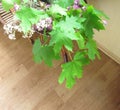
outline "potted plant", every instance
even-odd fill
[[[10,39],[16,39],[15,35],[16,31],[20,32],[22,33],[24,38],[29,38],[33,43],[33,51],[34,61],[40,64],[43,60],[49,67],[53,65],[52,61],[57,60],[63,58],[64,62],[61,66],[62,70],[59,77],[58,81],[61,85],[65,80],[66,82],[66,87],[69,88],[73,87],[76,81],[76,78],[81,78],[83,73],[83,69],[85,65],[89,64],[91,60],[92,62],[96,57],[100,58],[99,52],[97,47],[96,42],[93,38],[94,38],[94,30],[104,30],[105,21],[103,20],[107,18],[107,17],[104,13],[96,9],[92,6],[86,3],[86,1],[82,0],[54,0],[43,2],[36,0],[2,0],[2,4],[3,8],[7,11],[11,9],[14,16],[14,18],[12,22],[6,23],[4,24],[4,28]],[[39,33],[39,36],[35,36],[37,37],[35,38],[32,37],[34,33]]]

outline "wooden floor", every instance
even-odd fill
[[[50,68],[43,64],[39,65],[34,63],[32,59],[32,46],[27,40],[23,39],[19,36],[16,41],[12,41],[7,38],[7,35],[6,37],[0,25],[0,110],[120,110],[120,66],[101,52],[102,59],[91,63],[91,65],[87,66],[84,71],[84,76],[82,79],[78,80],[77,79],[77,83],[72,90],[70,90],[66,89],[64,85],[59,85],[57,81],[59,74],[61,70],[60,65],[63,61],[55,61],[54,63],[54,67]]]

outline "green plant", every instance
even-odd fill
[[[12,35],[12,37],[15,38],[15,34],[14,36],[16,30],[22,32],[23,32],[24,36],[30,38],[34,32],[36,32],[40,33],[40,39],[38,38],[36,39],[34,44],[33,47],[33,54],[35,62],[40,63],[43,61],[49,66],[53,66],[52,62],[53,60],[57,60],[61,58],[61,51],[65,62],[61,65],[62,69],[62,71],[60,75],[58,80],[60,84],[64,82],[66,79],[66,87],[71,88],[75,84],[76,80],[76,78],[81,78],[83,73],[83,67],[88,64],[89,64],[91,60],[93,61],[96,57],[96,55],[99,59],[100,57],[97,47],[96,42],[93,38],[94,34],[94,29],[98,30],[104,30],[104,24],[103,19],[108,18],[103,12],[99,11],[92,6],[88,4],[85,3],[84,0],[55,0],[51,2],[53,3],[48,6],[48,5],[44,3],[42,5],[40,9],[35,8],[36,4],[37,4],[41,5],[38,0],[9,0],[9,2],[6,0],[2,0],[2,4],[5,9],[8,10],[14,7],[15,11],[15,17],[17,22],[15,26],[19,26],[16,29],[12,23],[12,32],[9,32],[9,27],[8,29],[7,23],[4,27],[9,35],[10,39]]]

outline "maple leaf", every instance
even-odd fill
[[[50,34],[51,36],[50,45],[54,45],[54,49],[55,53],[59,53],[63,45],[64,47],[65,45],[66,49],[69,49],[67,50],[72,51],[73,46],[72,42],[70,38],[66,37],[66,34],[59,29],[60,30],[56,29],[58,30],[53,30]]]
[[[88,50],[88,56],[92,61],[93,59],[94,61],[96,54],[98,58],[100,58],[99,54],[96,43],[93,39],[89,39],[87,43],[86,42],[86,47]]]
[[[55,0],[54,3],[59,5],[60,6],[64,8],[66,8],[70,6],[74,3],[74,0]]]
[[[14,3],[20,4],[21,0],[2,0],[2,4],[3,8],[7,11],[13,7],[14,5]]]
[[[80,49],[84,49],[85,47],[85,40],[83,36],[82,36],[80,32],[76,32],[76,36],[80,37],[79,38],[77,41],[78,46]]]
[[[61,51],[62,46],[65,46],[67,50],[68,48],[69,52],[70,50],[71,52],[73,47],[72,40],[74,40],[78,41],[78,44],[81,45],[82,48],[84,46],[84,42],[81,41],[84,41],[83,37],[81,36],[76,35],[76,33],[75,29],[79,29],[83,27],[82,26],[80,23],[81,22],[81,23],[85,20],[81,19],[81,21],[78,20],[78,18],[76,17],[71,16],[71,17],[66,16],[65,22],[64,20],[63,20],[59,22],[53,22],[53,29],[51,33],[50,32],[51,38],[50,45],[53,45],[54,43],[54,47],[55,53],[59,53],[60,49]],[[80,21],[78,22],[76,21]]]
[[[40,63],[43,61],[49,66],[52,66],[52,60],[60,58],[57,56],[59,55],[55,55],[54,51],[52,46],[49,46],[45,45],[47,46],[42,46],[39,39],[35,40],[35,42],[33,48],[33,53],[35,62]]]
[[[76,53],[72,61],[64,64],[62,66],[62,71],[59,77],[59,80],[58,80],[61,85],[66,79],[66,87],[68,88],[72,88],[76,81],[76,78],[81,78],[82,76],[83,70],[83,66],[84,66],[90,63],[90,61],[88,57],[87,56],[87,52],[78,52],[80,51],[76,52]]]
[[[83,17],[87,19],[88,20],[85,20],[84,24],[83,22],[85,34],[88,38],[92,38],[94,33],[93,30],[93,29],[97,29],[99,31],[100,30],[104,30],[105,29],[103,24],[100,18],[98,17],[100,16],[94,13],[92,12],[94,12],[94,8],[92,6],[88,6],[85,12],[83,13]]]
[[[98,16],[99,16],[100,20],[102,18],[109,19],[109,17],[102,11],[98,10],[94,8],[93,13],[94,14]]]
[[[61,31],[65,33],[66,37],[68,37],[72,40],[77,40],[80,39],[76,36],[75,32],[76,34],[75,29],[80,29],[84,27],[80,24],[81,23],[76,21],[78,21],[78,17],[70,16],[72,17],[66,16],[66,19],[64,20],[59,21],[61,22],[55,23],[57,24],[53,27],[56,28],[60,28]]]
[[[57,25],[56,23],[56,27],[60,27],[61,29],[61,30],[65,31],[69,33],[69,32],[73,32],[74,34],[75,30],[73,29],[78,29],[82,28],[82,26],[78,21],[77,23],[78,17],[70,16],[72,17],[67,16],[66,17],[65,21],[61,20],[63,21],[60,21]]]
[[[79,62],[83,65],[82,66],[86,65],[90,63],[90,60],[87,56],[87,52],[86,51],[82,51],[82,52],[79,51],[75,53],[77,54],[74,55],[74,60],[79,61],[81,61]]]
[[[16,16],[21,22],[21,24],[20,24],[24,33],[26,33],[31,30],[31,27],[32,25],[37,23],[40,19],[48,17],[47,16],[47,14],[46,14],[42,11],[32,8],[26,7],[21,7],[21,9],[16,12]]]
[[[49,10],[51,13],[52,14],[58,14],[63,15],[67,15],[66,11],[68,11],[64,8],[63,8],[56,4],[53,4],[49,9]]]
[[[73,61],[63,64],[62,65],[62,72],[59,77],[59,80],[58,80],[61,85],[64,81],[65,79],[66,81],[66,87],[68,88],[72,88],[76,81],[76,78],[81,78],[82,77],[82,73],[83,71],[81,63],[78,61]]]

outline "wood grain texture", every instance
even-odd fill
[[[34,63],[32,59],[32,45],[28,42],[30,41],[23,39],[18,33],[16,41],[12,41],[8,39],[6,35],[5,35],[1,25],[0,26],[0,81],[0,110],[120,110],[120,65],[116,63],[104,54],[101,51],[101,55],[102,59],[100,60],[95,59],[95,62],[91,62],[91,65],[86,66],[84,70],[84,75],[82,79],[78,80],[77,79],[77,84],[70,90],[66,89],[64,83],[63,85],[59,85],[57,81],[59,74],[61,70],[60,66],[63,61],[55,61],[54,63],[54,67],[52,68],[48,67],[42,63],[41,65],[37,64]]]

